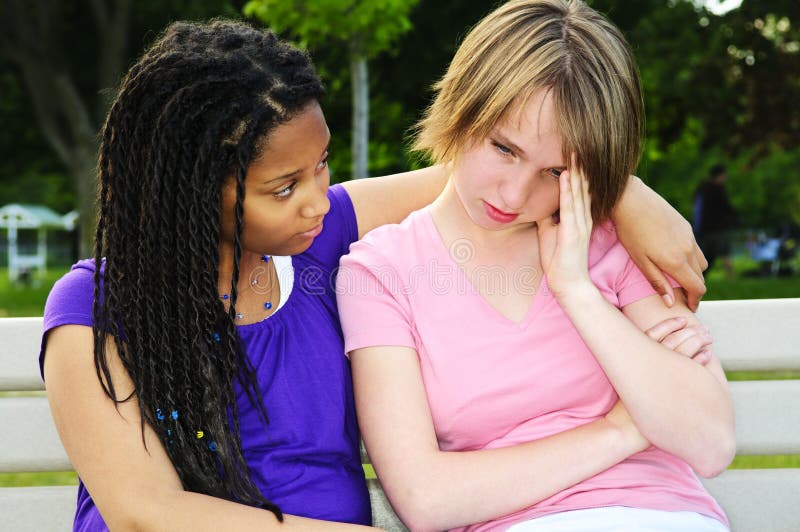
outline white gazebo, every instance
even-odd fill
[[[10,204],[0,208],[0,228],[8,229],[8,262],[9,276],[12,281],[17,280],[21,271],[30,268],[37,268],[42,272],[46,271],[47,246],[46,235],[47,229],[56,229],[73,230],[77,219],[77,212],[73,211],[62,216],[47,207],[38,205]],[[18,248],[18,229],[34,229],[38,231],[38,243],[35,254],[20,254]]]

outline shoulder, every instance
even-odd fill
[[[589,257],[589,270],[592,281],[616,307],[621,305],[620,296],[630,285],[643,283],[640,288],[652,291],[652,288],[638,269],[627,251],[618,238],[613,222],[608,221],[597,226],[593,232],[590,244]]]
[[[401,270],[404,266],[416,263],[421,255],[428,252],[429,230],[427,226],[430,214],[424,209],[412,213],[399,224],[387,224],[376,228],[368,233],[360,240],[351,245],[349,254],[343,257],[341,264],[369,264],[392,265]]]
[[[58,327],[69,325],[78,325],[91,327],[93,323],[94,284],[95,266],[95,261],[90,259],[80,261],[73,265],[71,269],[55,283],[49,294],[45,304],[42,338],[39,355],[40,372],[43,368],[44,355],[47,343],[48,333]],[[104,262],[100,270],[102,275],[104,267]]]
[[[615,226],[611,220],[608,220],[595,226],[591,236],[589,248],[589,264],[590,268],[603,264],[621,264],[622,267],[630,257],[618,237]]]
[[[87,259],[78,262],[72,266],[70,270],[55,283],[49,294],[45,305],[44,316],[44,332],[54,327],[65,324],[91,325],[91,320],[94,297],[94,288],[95,264],[94,259]],[[100,269],[102,274],[104,267],[104,262]]]
[[[342,257],[337,274],[337,294],[341,303],[344,296],[371,293],[390,294],[397,297],[408,292],[407,288],[414,280],[413,271],[426,261],[430,253],[429,232],[430,214],[425,209],[411,213],[401,224],[389,224],[381,226],[369,232],[359,241],[351,245],[349,254]]]
[[[657,294],[650,282],[636,264],[617,236],[616,230],[611,220],[597,226],[592,235],[589,253],[589,271],[591,279],[598,288],[611,303],[620,308],[638,300]],[[673,287],[679,287],[678,283],[667,274],[667,278]]]

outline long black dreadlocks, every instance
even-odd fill
[[[282,519],[281,509],[264,498],[250,477],[242,452],[234,384],[236,379],[267,421],[254,371],[244,353],[234,325],[238,281],[246,171],[266,135],[324,93],[308,56],[271,34],[231,20],[205,24],[179,22],[170,25],[125,76],[105,123],[99,157],[99,217],[94,248],[97,266],[105,256],[105,270],[95,269],[94,363],[105,392],[117,403],[131,398],[117,397],[107,363],[105,339],[112,336],[123,365],[133,381],[143,423],[149,423],[162,439],[185,489],[269,509]],[[236,180],[234,256],[230,307],[226,312],[218,296],[221,187],[230,175]]]

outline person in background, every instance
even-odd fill
[[[725,166],[716,163],[710,170],[709,178],[701,183],[696,189],[693,199],[693,229],[710,268],[720,259],[727,275],[730,279],[735,274],[731,255],[731,232],[738,224],[738,216],[730,201],[726,188],[727,174]]]

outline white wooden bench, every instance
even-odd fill
[[[0,393],[0,473],[31,471],[63,471],[72,469],[54,428],[38,370],[38,356],[42,318],[2,318],[0,326],[0,392],[41,392],[30,394]],[[713,332],[716,349],[727,371],[800,371],[800,299],[760,300],[702,302],[699,315]],[[718,477],[704,482],[727,512],[734,532],[800,532],[800,468],[773,469],[729,470]],[[800,454],[800,379],[731,382],[736,412],[738,455]],[[77,488],[73,486],[0,488],[0,529],[16,531],[70,530],[73,519]],[[388,530],[403,530],[376,481],[370,480],[375,525]]]

